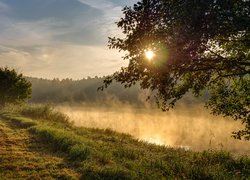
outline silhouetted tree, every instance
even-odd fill
[[[7,103],[17,103],[22,102],[29,98],[31,94],[31,83],[29,82],[24,78],[22,74],[18,74],[14,69],[12,70],[11,70],[6,67],[7,68],[0,68],[0,106],[2,106],[6,104]]]
[[[250,83],[249,79],[250,67],[250,35],[249,31],[250,25],[250,4],[248,0],[143,0],[131,7],[126,7],[123,9],[124,17],[117,23],[118,27],[122,29],[125,36],[123,38],[115,37],[109,38],[109,47],[125,52],[124,60],[129,60],[129,65],[105,79],[103,88],[108,86],[114,80],[125,84],[125,88],[139,82],[142,89],[150,89],[157,92],[157,101],[159,105],[163,110],[167,110],[173,107],[177,101],[190,91],[197,96],[201,95],[204,90],[209,91],[210,97],[206,105],[211,108],[213,113],[231,117],[237,120],[241,120],[246,128],[234,133],[234,137],[239,139],[243,138],[250,140]],[[145,56],[145,50],[151,49],[155,54],[152,60],[148,61]]]

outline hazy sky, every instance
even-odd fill
[[[126,5],[132,6],[138,0],[0,0],[0,66],[6,66],[15,68],[20,72],[27,76],[50,78],[58,77],[59,78],[67,78],[79,79],[89,76],[101,76],[111,74],[127,63],[120,59],[122,55],[116,51],[107,49],[107,44],[108,36],[120,35],[120,31],[116,27],[115,23],[122,15],[121,9]]]

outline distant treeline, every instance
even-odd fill
[[[46,102],[47,103],[61,103],[70,102],[75,103],[73,102],[79,103],[84,102],[88,103],[89,102],[103,102],[107,100],[119,101],[124,102],[139,104],[144,103],[142,102],[146,100],[146,95],[144,99],[145,92],[141,90],[138,85],[136,85],[130,88],[124,88],[124,86],[118,83],[114,83],[109,87],[103,91],[98,91],[98,87],[102,86],[104,78],[99,77],[83,79],[79,80],[65,79],[62,80],[56,79],[51,80],[27,77],[27,78],[32,84],[32,93],[31,102],[42,103]]]
[[[46,79],[26,77],[32,84],[32,96],[29,102],[38,103],[106,103],[117,102],[128,103],[136,105],[154,104],[154,99],[152,93],[150,102],[146,102],[147,98],[151,93],[140,89],[139,85],[135,85],[129,88],[125,88],[122,84],[114,82],[107,88],[102,91],[98,91],[98,87],[102,86],[103,84],[104,77],[97,77],[78,80],[66,79],[61,80],[57,79],[50,80]],[[193,96],[189,95],[181,101],[187,104],[192,104],[200,102],[204,100],[204,97],[197,100]]]

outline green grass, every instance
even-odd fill
[[[72,166],[75,173],[80,175],[81,179],[250,179],[250,161],[248,157],[233,157],[230,153],[222,151],[213,151],[195,152],[155,145],[133,139],[130,135],[118,133],[108,129],[106,130],[74,127],[66,116],[56,111],[52,107],[44,106],[35,106],[29,107],[22,107],[2,110],[1,117],[5,119],[3,122],[25,132],[31,138],[36,138],[37,146],[46,147],[51,154],[61,157],[70,166]],[[40,162],[41,166],[45,162]],[[73,172],[70,176],[74,177]]]
[[[73,164],[68,163],[63,157],[51,152],[49,146],[45,144],[40,142],[40,140],[30,134],[27,130],[27,126],[20,126],[19,122],[23,120],[25,125],[26,123],[24,119],[21,120],[17,122],[16,120],[12,121],[7,121],[1,118],[0,119],[0,180],[19,179],[77,179],[81,176],[74,168]]]

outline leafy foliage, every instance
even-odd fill
[[[31,83],[26,80],[23,76],[22,74],[18,74],[14,69],[12,70],[11,70],[6,67],[7,68],[0,68],[0,105],[4,105],[7,103],[15,103],[24,101],[30,97],[31,93]]]
[[[125,87],[129,87],[139,82],[142,89],[150,89],[157,92],[156,98],[159,105],[163,110],[167,110],[175,105],[177,101],[183,97],[187,92],[191,92],[196,96],[201,95],[204,91],[208,91],[210,95],[207,106],[211,108],[214,114],[220,114],[234,118],[236,120],[241,120],[245,125],[245,129],[234,133],[235,137],[239,139],[243,138],[250,140],[250,110],[249,106],[250,102],[249,78],[250,68],[250,34],[249,30],[250,26],[250,5],[248,0],[227,0],[223,1],[213,0],[202,1],[192,0],[143,0],[131,7],[126,7],[123,9],[124,17],[116,25],[123,30],[124,38],[115,37],[109,38],[109,47],[126,52],[123,60],[129,60],[129,65],[105,79],[103,88],[111,84],[113,80],[123,83]],[[147,49],[154,51],[156,55],[152,61],[147,61],[145,55]]]

